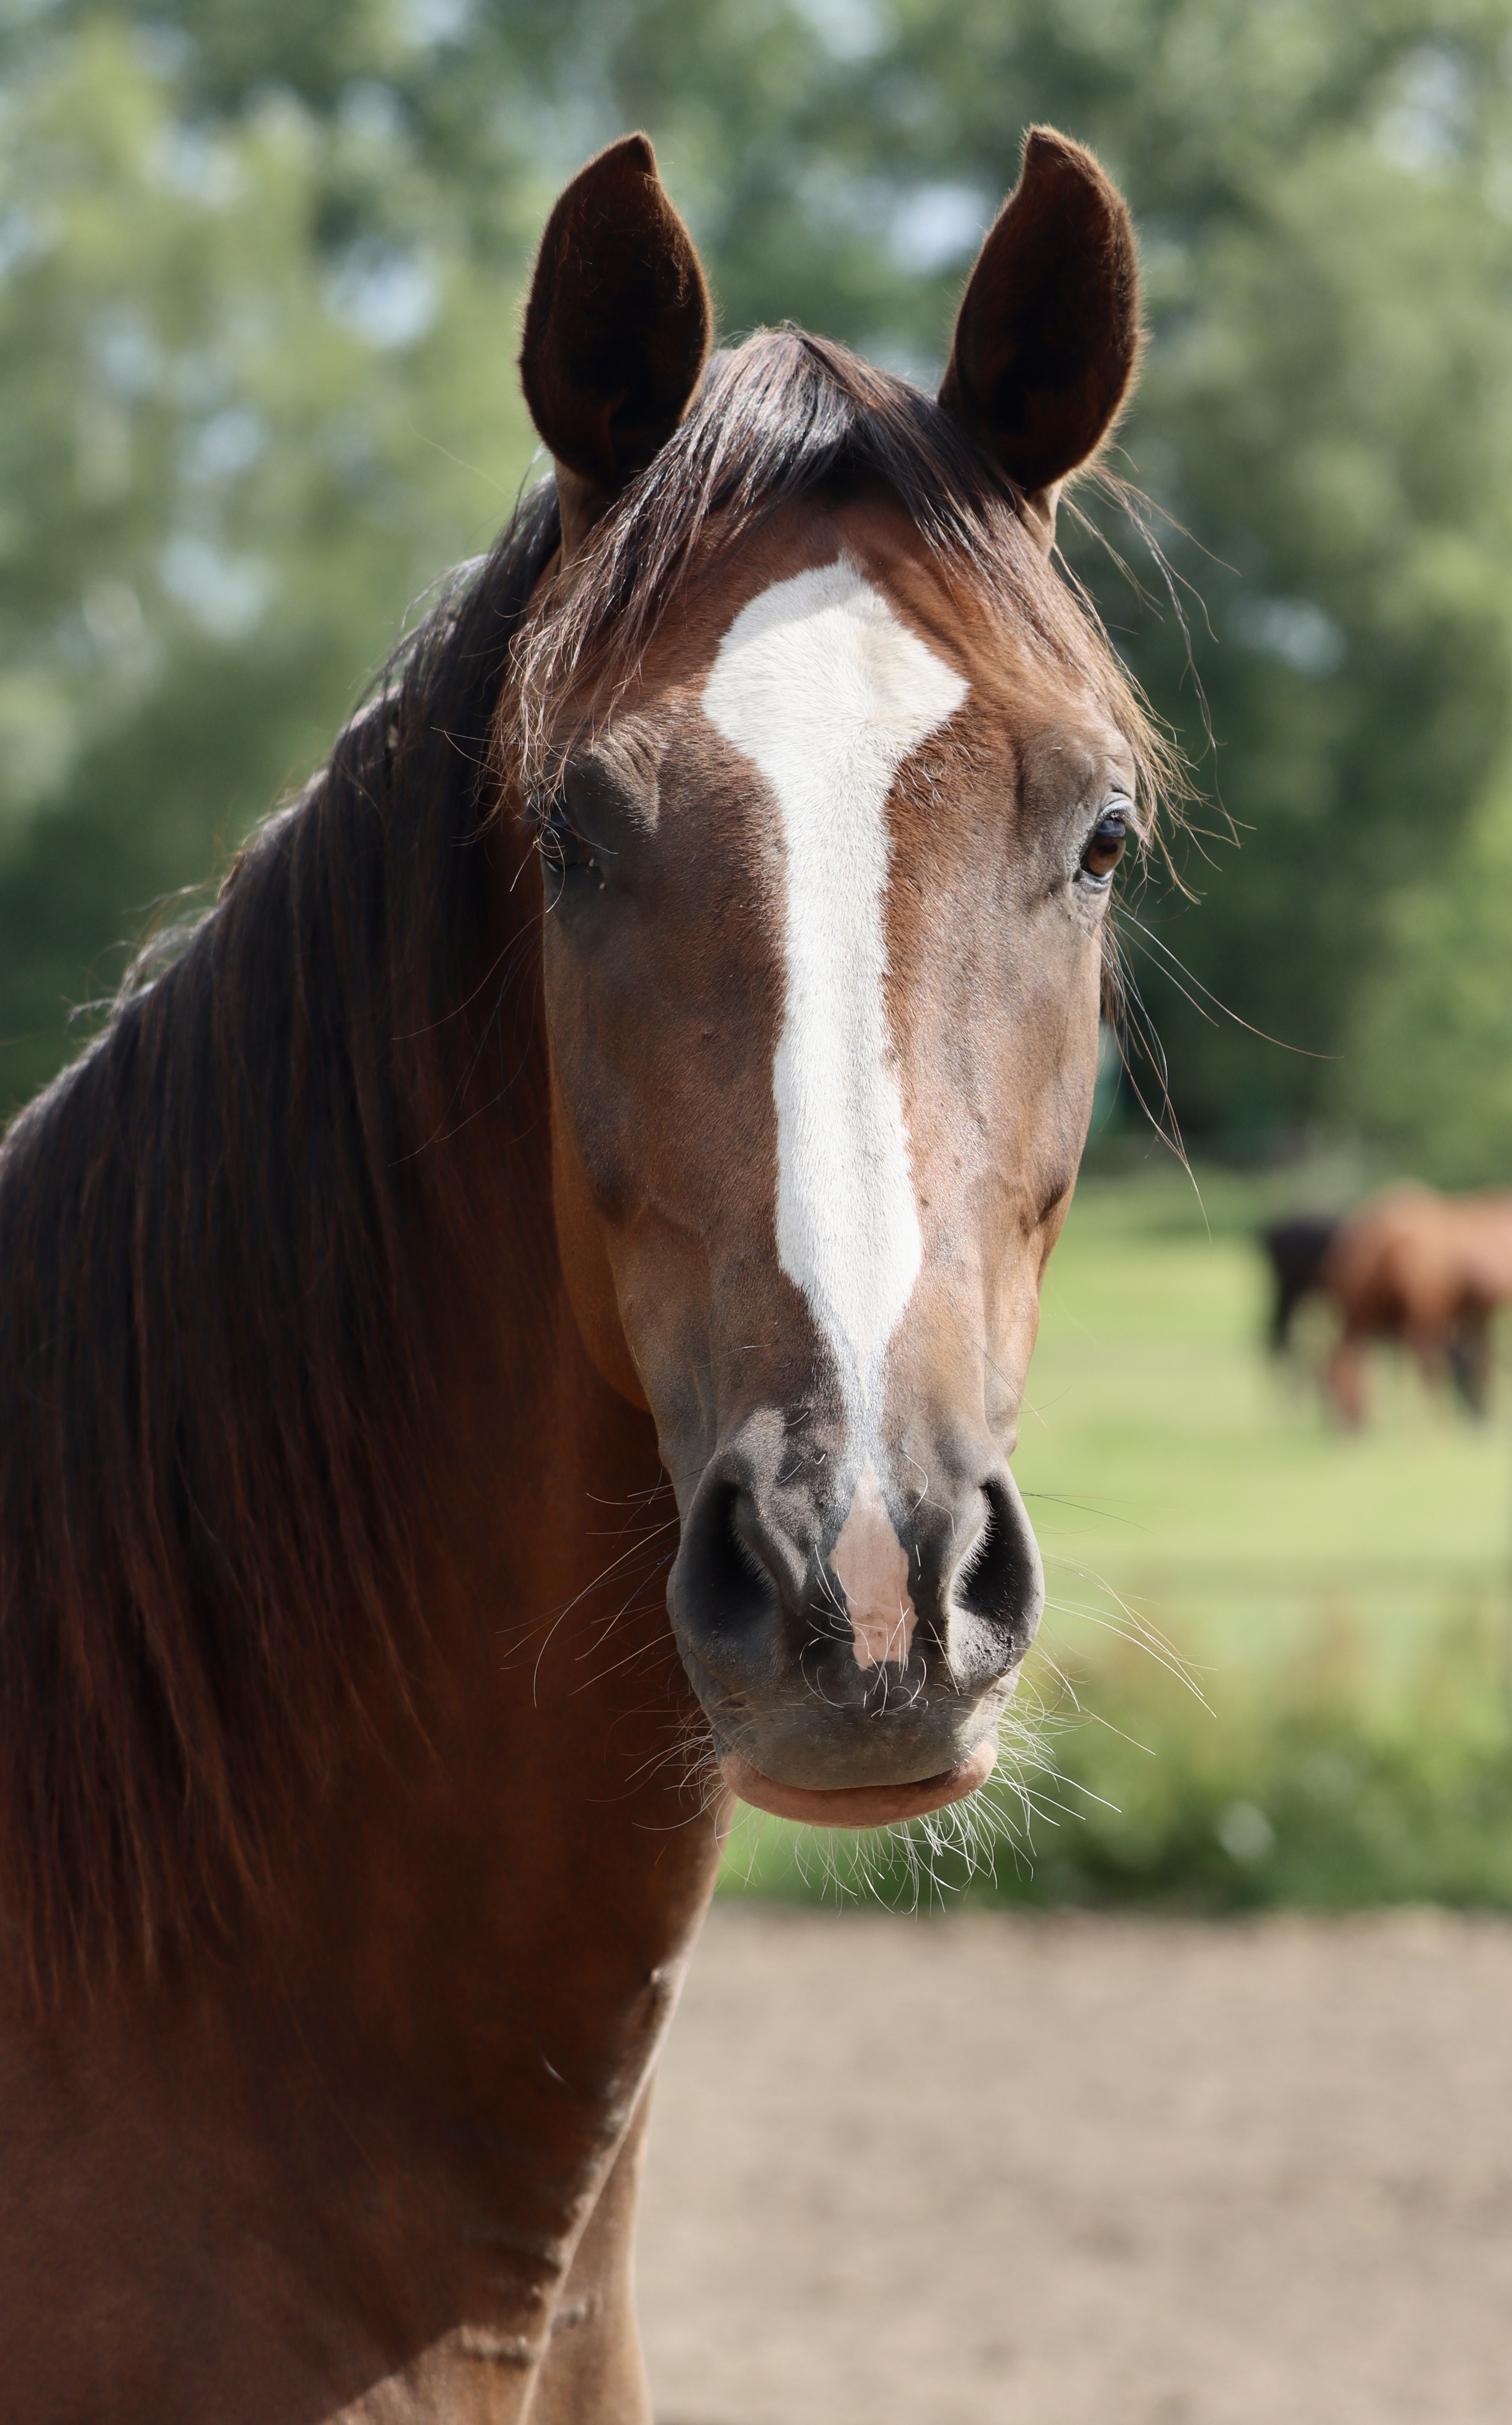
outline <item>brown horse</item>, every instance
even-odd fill
[[[1340,1306],[1343,1327],[1325,1372],[1326,1393],[1343,1421],[1358,1425],[1366,1414],[1365,1347],[1373,1340],[1398,1340],[1408,1348],[1430,1382],[1450,1375],[1472,1414],[1484,1415],[1489,1373],[1491,1315],[1512,1297],[1512,1195],[1450,1197],[1420,1185],[1404,1185],[1379,1195],[1341,1224],[1320,1265],[1320,1283]]]
[[[317,779],[237,859],[209,917],[138,975],[104,1036],[11,1130],[0,1166],[0,1903],[5,1951],[0,2406],[27,2424],[646,2417],[629,2268],[651,2069],[714,1879],[731,1794],[819,1822],[865,1825],[936,1807],[979,1785],[1042,1601],[1038,1556],[1007,1465],[1045,1263],[1066,1211],[1090,1110],[1109,883],[1162,758],[1114,655],[1049,564],[1057,484],[1094,450],[1125,396],[1137,342],[1133,242],[1121,202],[1085,152],[1039,131],[967,289],[939,401],[797,332],[765,333],[711,361],[704,278],[639,136],[589,164],[549,220],[524,324],[523,386],[557,470],[417,634]]]

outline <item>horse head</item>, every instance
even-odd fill
[[[1154,744],[1113,652],[1050,563],[1059,484],[1098,448],[1126,396],[1138,342],[1134,242],[1123,204],[1087,153],[1040,129],[968,283],[938,399],[795,331],[764,332],[712,361],[706,283],[641,136],[611,147],[567,188],[547,227],[525,320],[522,374],[538,427],[555,458],[563,545],[522,640],[499,727],[507,806],[541,853],[555,1222],[567,1287],[589,1356],[616,1390],[651,1412],[682,1519],[669,1614],[728,1785],[758,1806],[814,1820],[870,1824],[957,1798],[981,1781],[1044,1599],[1038,1550],[1010,1469],[1044,1266],[1068,1208],[1093,1100],[1104,932],[1115,864],[1145,823]]]

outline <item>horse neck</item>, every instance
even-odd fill
[[[479,1117],[458,1117],[426,1178],[433,1214],[419,1242],[440,1421],[420,1486],[430,1514],[420,1563],[425,1632],[414,1684],[393,1694],[369,1742],[353,1744],[293,1903],[270,1948],[279,1997],[299,2006],[304,2041],[327,2044],[369,2109],[352,2119],[368,2145],[402,2079],[428,2161],[444,2170],[469,2140],[465,2170],[492,2176],[481,2194],[512,2203],[539,2183],[537,2225],[546,2240],[563,2235],[635,2107],[712,1884],[717,1855],[713,1820],[682,1784],[695,1708],[670,1633],[664,1591],[677,1530],[651,1420],[611,1391],[587,1360],[566,1293],[554,1229],[546,1033],[534,957],[507,1023],[528,1038]],[[514,915],[538,916],[539,869],[532,859],[523,876],[500,862],[487,879],[514,891]]]
[[[437,1486],[450,1531],[428,1614],[432,1646],[413,1715],[394,1710],[387,1738],[349,1765],[291,1933],[275,1947],[264,1991],[298,2003],[300,2039],[346,2086],[345,2112],[365,2151],[382,2147],[394,2176],[423,2180],[439,2207],[462,2198],[480,2233],[463,2273],[486,2253],[491,2279],[501,2273],[496,2231],[525,2249],[513,2265],[530,2296],[549,2296],[635,2109],[668,2022],[717,1865],[713,1820],[678,1790],[691,1710],[666,1616],[658,1458],[646,1419],[610,1394],[587,1364],[564,1296],[555,1284],[532,1339],[536,1375],[458,1356],[456,1405],[469,1415],[515,1378],[522,1386],[490,1428],[449,1436],[451,1480]]]
[[[639,2100],[717,1864],[713,1820],[678,1789],[691,1705],[665,1612],[665,1568],[675,1539],[651,1422],[600,1381],[582,1348],[562,1284],[552,1219],[545,1048],[538,1001],[517,1022],[531,1037],[506,1095],[437,1145],[426,1168],[412,1248],[434,1374],[436,1420],[416,1472],[418,1622],[342,1744],[328,1789],[300,1818],[274,1892],[225,1943],[202,1946],[148,1986],[82,2007],[50,2034],[63,2060],[44,2075],[30,2029],[0,2042],[0,2110],[26,2115],[39,2160],[66,2136],[120,2244],[90,2251],[129,2305],[152,2295],[136,2281],[132,2200],[138,2173],[157,2188],[191,2164],[200,2220],[231,2298],[249,2229],[298,2279],[324,2282],[331,2334],[371,2333],[385,2351],[427,2347],[460,2319],[491,2317],[506,2334],[537,2329]],[[67,2225],[56,2251],[59,2280],[72,2262]]]

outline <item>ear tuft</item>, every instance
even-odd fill
[[[961,305],[940,402],[991,454],[1053,529],[1054,488],[1090,456],[1112,426],[1129,391],[1138,350],[1138,276],[1134,233],[1124,202],[1090,153],[1052,128],[1034,127],[1025,139],[1020,183],[987,236]]]
[[[651,140],[635,133],[610,146],[586,166],[557,200],[544,231],[525,314],[520,373],[536,428],[559,464],[607,500],[651,459],[681,419],[701,375],[711,341],[712,314],[707,287],[693,242],[660,182]]]

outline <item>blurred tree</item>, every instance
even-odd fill
[[[286,87],[265,81],[233,118],[196,119],[183,108],[183,40],[96,17],[66,36],[35,39],[4,81],[7,136],[0,166],[0,1097],[22,1100],[66,1052],[66,1011],[113,981],[157,898],[204,876],[285,783],[317,761],[361,682],[393,645],[406,604],[456,556],[487,546],[508,509],[533,449],[512,363],[519,248],[504,271],[476,262],[380,89],[360,89],[323,122]],[[326,243],[320,230],[333,190],[367,200],[357,237]]]
[[[1219,746],[1201,769],[1221,813],[1197,814],[1197,843],[1177,854],[1199,907],[1157,882],[1127,902],[1122,929],[1133,971],[1168,1053],[1176,1107],[1188,1131],[1247,1132],[1259,1145],[1318,1118],[1358,1118],[1355,1004],[1386,943],[1385,902],[1406,884],[1430,884],[1504,748],[1512,648],[1512,428],[1504,406],[1512,365],[1512,153],[1508,69],[1512,11],[1502,0],[1356,0],[1326,11],[1279,0],[1049,0],[953,7],[906,0],[869,72],[865,110],[893,113],[897,146],[914,172],[945,170],[986,202],[1011,176],[1019,122],[1052,117],[1095,145],[1128,192],[1142,232],[1151,337],[1140,394],[1115,458],[1171,518],[1163,535],[1191,619],[1192,655],[1175,615],[1140,613],[1086,547],[1071,551],[1154,699],[1203,759],[1199,680]],[[1284,1052],[1236,1020],[1302,1049]]]
[[[928,377],[940,363],[961,276],[1036,117],[1096,144],[1132,198],[1145,248],[1151,339],[1141,398],[1118,458],[1170,517],[1166,546],[1191,606],[1192,653],[1149,565],[1150,612],[1086,542],[1070,548],[1156,702],[1201,753],[1200,678],[1220,746],[1203,772],[1215,802],[1183,858],[1199,907],[1157,879],[1129,898],[1123,931],[1189,1129],[1271,1137],[1315,1119],[1385,1118],[1368,1004],[1407,948],[1404,904],[1456,883],[1456,836],[1504,761],[1512,616],[1507,393],[1512,363],[1512,0],[145,0],[142,8],[67,0],[12,22],[0,69],[8,135],[0,287],[0,628],[5,634],[0,1032],[34,1037],[0,1060],[0,1095],[30,1084],[61,1050],[56,1006],[150,894],[193,875],[314,751],[426,577],[491,534],[529,456],[510,367],[514,298],[551,192],[597,142],[644,122],[711,265],[727,330],[790,314]],[[1292,1054],[1192,1007],[1165,951],[1243,1019],[1305,1050]]]
[[[1512,888],[1512,769],[1504,769],[1433,885],[1404,888],[1387,898],[1382,922],[1384,948],[1355,999],[1351,1037],[1352,1105],[1368,1131],[1403,1161],[1448,1186],[1512,1181],[1512,951],[1508,947]]]

